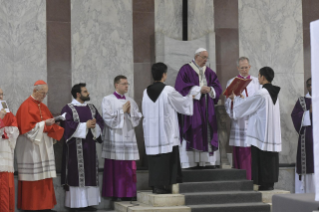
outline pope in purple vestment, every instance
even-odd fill
[[[220,94],[222,93],[222,89],[216,74],[213,70],[208,67],[207,66],[204,74],[207,82],[207,86],[213,88],[215,91],[215,99],[211,98],[208,94],[199,94],[201,95],[199,100],[194,100],[194,112],[193,116],[180,115],[181,137],[188,141],[187,146],[187,150],[195,149],[207,152],[208,150],[208,143],[212,144],[212,151],[218,150],[218,143],[217,124],[215,110],[214,105],[218,102]],[[190,64],[185,64],[187,65],[182,66],[177,76],[175,86],[176,90],[180,92],[184,97],[188,94],[194,86],[200,86],[199,75],[192,67]]]

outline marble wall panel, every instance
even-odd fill
[[[34,82],[39,79],[47,80],[46,55],[46,0],[40,0],[29,1],[17,0],[7,1],[0,1],[0,20],[1,26],[0,41],[0,73],[1,71],[0,85],[5,94],[5,98],[8,102],[11,111],[15,114],[20,105],[32,92],[32,87]],[[46,98],[43,102],[46,103]]]
[[[103,97],[110,94],[114,91],[113,81],[114,77],[120,74],[127,76],[130,84],[128,95],[134,97],[133,59],[132,28],[132,0],[71,0],[71,39],[72,61],[72,85],[81,82],[86,82],[89,93],[90,93],[91,101],[101,113],[101,102]],[[100,167],[103,167],[104,162],[100,156],[100,151],[98,150],[98,156],[100,159]],[[97,148],[100,149],[100,144],[97,144]]]
[[[197,39],[211,32],[214,32],[214,1],[210,0],[188,0],[188,40],[192,40]]]
[[[183,0],[154,0],[155,6],[155,33],[160,32],[169,37],[174,39],[181,40],[182,40],[182,6]]]
[[[301,0],[292,1],[286,0],[239,0],[238,8],[239,10],[239,50],[240,56],[247,56],[250,60],[252,66],[251,71],[252,75],[257,76],[260,68],[264,66],[269,66],[273,68],[275,72],[275,77],[274,84],[278,85],[282,87],[279,97],[280,101],[282,134],[283,149],[280,155],[280,163],[295,163],[297,135],[292,125],[290,115],[296,100],[304,91],[303,50],[302,23],[302,15]]]
[[[279,169],[279,174],[278,181],[279,182],[275,183],[274,188],[280,190],[284,190],[292,192],[290,193],[295,193],[295,167],[282,167],[280,168]]]

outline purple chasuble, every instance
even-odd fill
[[[66,113],[66,121],[62,122],[61,125],[65,129],[64,134],[62,163],[61,180],[62,185],[66,184],[77,187],[79,186],[79,174],[77,152],[77,143],[75,137],[66,142],[74,133],[78,127],[79,123],[75,122],[73,118],[73,113],[70,107],[67,104],[62,110],[61,114]],[[102,139],[98,139],[94,140],[90,129],[87,134],[86,139],[82,139],[82,147],[84,170],[85,182],[85,186],[98,186],[98,175],[97,177],[98,169],[98,163],[96,151],[96,141],[100,140]],[[74,106],[79,116],[81,122],[85,122],[92,118],[92,114],[89,106]],[[97,123],[103,131],[104,121],[96,109],[95,119]]]
[[[194,111],[193,116],[188,116],[179,114],[179,121],[181,132],[181,139],[185,139],[187,141],[187,150],[192,150],[194,149],[203,151],[208,153],[208,141],[212,146],[212,151],[216,151],[218,147],[217,121],[214,107],[217,103],[222,92],[222,89],[215,72],[208,67],[206,67],[205,75],[207,82],[207,86],[214,88],[216,94],[216,98],[212,99],[208,94],[202,94],[200,100],[194,100]],[[199,86],[199,76],[188,63],[187,65],[182,66],[177,76],[175,84],[175,89],[179,92],[184,96],[188,95],[193,86]],[[207,96],[207,104],[206,100],[205,95]],[[208,125],[209,129],[206,129]],[[210,136],[208,138],[208,132]]]
[[[136,197],[136,168],[135,161],[115,160],[109,159],[105,159],[103,177],[102,196],[107,197],[116,197],[120,198],[125,197]],[[112,93],[115,95],[117,99],[127,99],[124,95],[122,96],[116,92]]]
[[[304,134],[304,131],[306,131],[305,136],[305,140],[306,160],[306,172],[307,174],[312,173],[314,173],[314,167],[313,146],[313,131],[312,126],[300,127],[302,126],[302,117],[304,113],[304,111],[299,101],[299,99],[296,103],[291,115],[294,126],[298,134],[300,129],[301,128],[300,134]],[[297,168],[297,172],[300,176],[302,170],[301,169],[301,136],[299,135],[296,162]],[[305,100],[306,105],[306,109],[309,110],[312,101],[311,98],[304,98]]]

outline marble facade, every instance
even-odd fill
[[[7,100],[10,110],[15,114],[21,104],[32,92],[34,82],[39,79],[46,80],[47,76],[46,51],[46,1],[44,0],[25,1],[21,0],[2,0],[0,3],[0,21],[1,25],[0,30],[0,63],[1,71],[0,84],[5,94],[4,99]],[[46,98],[43,102],[46,103]]]
[[[126,76],[130,84],[128,94],[132,98],[134,97],[133,58],[132,31],[132,0],[112,0],[108,1],[100,0],[71,0],[71,40],[72,62],[72,85],[81,82],[86,82],[88,90],[90,94],[91,100],[101,114],[101,104],[103,97],[114,92],[113,78],[121,74]],[[101,145],[97,144],[97,152],[100,159],[100,167],[103,167],[104,161],[100,156],[101,152]]]
[[[280,156],[280,163],[294,163],[296,155],[298,137],[293,126],[290,115],[298,97],[304,93],[303,47],[302,16],[301,0],[294,1],[284,0],[239,0],[239,49],[240,56],[246,56],[250,59],[251,67],[251,74],[256,77],[260,68],[264,66],[269,66],[273,68],[275,72],[275,77],[273,84],[281,86],[281,91],[279,95],[281,116],[282,140],[283,146]]]
[[[155,6],[154,4],[155,14],[155,33],[161,32],[161,33],[170,38],[178,40],[182,40],[182,6],[183,0],[154,0]]]

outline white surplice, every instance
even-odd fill
[[[282,148],[281,137],[280,113],[279,104],[279,98],[274,105],[271,97],[267,89],[263,88],[256,92],[253,96],[243,99],[239,97],[235,97],[234,102],[232,117],[235,120],[242,118],[249,115],[248,127],[246,133],[246,141],[245,141],[247,145],[252,145],[258,148],[263,151],[280,152]]]
[[[144,115],[143,125],[144,133],[144,137],[146,153],[148,155],[154,155],[168,153],[172,152],[173,146],[180,146],[180,137],[178,120],[177,113],[188,115],[193,115],[193,103],[192,94],[184,97],[171,86],[166,85],[159,96],[155,103],[149,97],[147,93],[147,89],[145,89],[143,93],[142,106],[142,111]]]
[[[246,117],[240,118],[237,120],[232,119],[231,122],[231,127],[230,131],[229,144],[230,146],[245,147],[249,147],[251,146],[246,143],[246,132],[248,124],[248,116],[244,116]],[[252,76],[249,78],[252,79],[252,80],[247,87],[247,91],[248,97],[250,97],[254,95],[256,91],[258,91],[260,87],[260,85],[257,78]],[[227,113],[231,118],[231,112],[232,114],[231,107],[231,100],[228,98],[226,98],[225,103],[225,108]],[[228,87],[235,78],[236,77],[234,77],[227,82],[227,84],[226,88]],[[246,94],[245,89],[242,93],[242,95],[246,97]]]
[[[8,172],[13,173],[14,171],[14,151],[16,144],[16,140],[19,134],[19,131],[17,127],[13,126],[7,126],[1,129],[0,130],[0,172]],[[6,139],[2,138],[3,132],[5,131],[8,137],[8,139]]]
[[[18,137],[16,147],[16,154],[18,167],[19,177],[19,181],[36,181],[45,179],[50,178],[55,178],[56,176],[55,158],[53,144],[56,143],[56,140],[48,136],[47,133],[43,132],[45,125],[45,120],[37,123],[33,129],[26,133]]]
[[[139,111],[138,107],[136,103],[131,97],[125,96],[126,99],[118,99],[114,94],[110,94],[112,95],[105,96],[102,101],[102,116],[105,124],[102,138],[103,142],[102,153],[101,157],[110,159],[115,160],[139,160],[139,153],[134,129],[139,123],[142,117],[142,115]],[[130,113],[124,113],[122,107],[127,101],[130,101]]]

